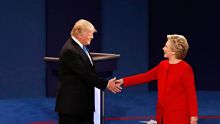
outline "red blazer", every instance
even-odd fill
[[[159,124],[163,121],[163,124],[189,124],[191,115],[192,116],[198,116],[198,107],[197,102],[196,91],[194,81],[194,75],[191,66],[184,61],[182,61],[176,64],[169,64],[168,60],[165,60],[161,61],[159,65],[158,65],[152,69],[144,73],[131,76],[123,78],[125,87],[134,85],[141,84],[154,80],[158,80],[158,99],[156,109],[156,118]]]

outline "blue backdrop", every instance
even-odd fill
[[[119,60],[118,66],[118,70],[115,71],[115,76],[119,78],[130,75],[146,71],[148,68],[148,56],[149,52],[148,47],[148,20],[148,1],[146,0],[103,0],[102,7],[103,8],[102,13],[103,26],[102,43],[103,52],[120,54],[121,56]]]
[[[44,0],[1,0],[0,5],[0,43],[1,41],[0,50],[0,54],[1,58],[0,63],[0,98],[6,98],[29,97],[38,97],[45,96],[45,67],[43,59],[45,52],[45,17]]]

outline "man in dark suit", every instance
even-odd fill
[[[93,37],[93,33],[97,31],[94,26],[88,21],[83,19],[76,22],[71,32],[71,36],[66,42],[61,50],[59,58],[59,62],[60,66],[59,71],[59,79],[60,81],[58,85],[58,89],[56,99],[56,104],[55,111],[58,112],[58,120],[59,124],[94,124],[93,120],[93,116],[95,108],[94,101],[94,87],[101,89],[99,90],[104,90],[107,88],[114,93],[117,93],[121,91],[121,87],[115,83],[115,78],[108,81],[100,77],[96,74],[92,59],[89,53],[85,48],[85,46],[90,44]]]

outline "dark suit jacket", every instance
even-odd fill
[[[107,86],[108,82],[108,81],[100,77],[96,74],[95,69],[90,62],[89,58],[79,45],[74,41],[70,37],[66,42],[61,50],[59,60],[59,79],[60,81],[58,85],[58,89],[56,99],[56,104],[55,111],[61,114],[76,115],[88,115],[93,114],[94,110],[94,87],[96,87],[104,91]]]

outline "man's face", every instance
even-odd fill
[[[85,31],[80,34],[79,35],[79,41],[84,45],[90,45],[91,41],[93,38],[94,31],[92,30],[88,30],[86,31]]]

